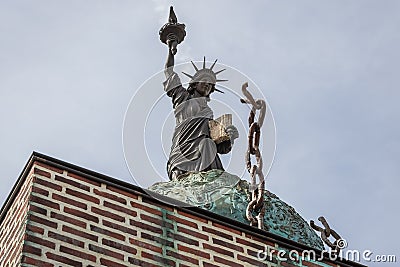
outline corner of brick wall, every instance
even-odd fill
[[[0,266],[20,266],[21,257],[26,230],[26,224],[29,208],[29,199],[31,195],[33,174],[30,174],[21,187],[0,225]]]

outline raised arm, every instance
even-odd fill
[[[174,62],[174,56],[176,52],[176,41],[171,41],[173,42],[168,42],[168,54],[165,66],[164,73],[166,77],[167,78],[171,76],[173,72]]]
[[[174,60],[174,56],[177,52],[177,45],[183,41],[186,34],[185,28],[185,24],[178,23],[178,20],[172,6],[170,8],[169,18],[167,23],[163,25],[159,32],[160,36],[160,40],[167,45],[169,50],[167,60],[165,66],[164,72],[167,79],[173,74]]]

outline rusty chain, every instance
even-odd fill
[[[248,121],[249,125],[248,144],[248,148],[245,155],[246,166],[251,178],[250,190],[252,193],[252,198],[247,207],[246,212],[246,216],[252,226],[256,226],[260,229],[264,229],[264,221],[265,207],[264,202],[265,180],[263,172],[263,162],[261,153],[259,147],[261,132],[260,130],[264,121],[266,110],[266,104],[264,100],[260,99],[255,100],[247,89],[248,84],[247,82],[242,85],[242,92],[246,99],[241,99],[242,104],[243,103],[252,105]],[[252,164],[251,158],[252,154],[256,159],[256,164]],[[255,122],[255,117],[257,110],[259,110],[258,120]],[[258,186],[256,180],[256,176],[258,176],[259,180]],[[253,215],[254,213],[258,213],[256,219]]]
[[[322,216],[317,219],[323,224],[324,228],[321,227],[316,225],[315,224],[313,220],[310,221],[310,226],[317,231],[321,233],[321,238],[324,242],[327,245],[331,248],[333,253],[337,255],[339,254],[341,249],[345,247],[344,245],[339,243],[344,241],[337,233],[337,232],[330,228],[330,227],[326,220],[323,216]],[[331,235],[336,239],[333,243],[328,239]]]

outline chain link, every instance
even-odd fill
[[[337,255],[340,253],[341,248],[339,244],[337,243],[341,240],[341,238],[337,232],[330,228],[330,227],[326,220],[323,216],[322,216],[317,219],[323,224],[324,228],[321,227],[316,225],[315,224],[313,220],[310,221],[310,226],[317,231],[321,233],[321,238],[324,242],[327,245],[331,248],[333,253]],[[328,239],[331,235],[336,239],[333,243]]]
[[[252,193],[252,198],[247,207],[246,212],[246,216],[252,226],[256,226],[260,229],[265,229],[264,222],[265,207],[264,202],[265,180],[263,172],[263,162],[261,153],[259,147],[261,132],[260,130],[264,121],[266,110],[266,105],[265,101],[260,99],[256,100],[253,97],[247,89],[248,85],[247,82],[242,85],[242,92],[246,99],[241,99],[242,103],[253,105],[250,112],[248,121],[249,125],[248,146],[245,156],[246,166],[251,178],[250,190]],[[252,164],[252,160],[251,156],[254,156],[256,160],[256,164]],[[255,118],[257,110],[259,111],[258,119],[255,122]],[[259,181],[258,186],[256,177],[258,177]],[[256,217],[252,216],[257,213]]]

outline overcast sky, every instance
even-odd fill
[[[229,1],[100,1],[37,1],[3,0],[0,4],[0,163],[0,204],[4,202],[32,151],[37,151],[128,182],[135,183],[126,165],[122,140],[124,116],[132,97],[144,87],[161,98],[162,85],[144,83],[162,70],[168,48],[159,41],[158,30],[167,20],[169,5],[173,4],[179,20],[187,25],[187,38],[178,48],[177,63],[183,63],[189,60],[214,59],[243,73],[256,84],[268,101],[276,123],[276,152],[275,161],[267,178],[267,188],[293,207],[308,221],[323,215],[337,232],[348,241],[350,249],[370,250],[377,254],[395,254],[400,261],[397,227],[399,219],[400,127],[400,74],[400,1],[373,1],[260,1],[250,4],[247,0],[239,4]],[[137,114],[139,125],[147,114]],[[369,264],[373,266],[396,266],[393,264]],[[172,111],[167,102],[164,115]],[[161,156],[156,165],[165,166]],[[233,87],[240,89],[239,81]],[[134,177],[138,180],[148,177]],[[220,94],[215,101],[223,98]]]

